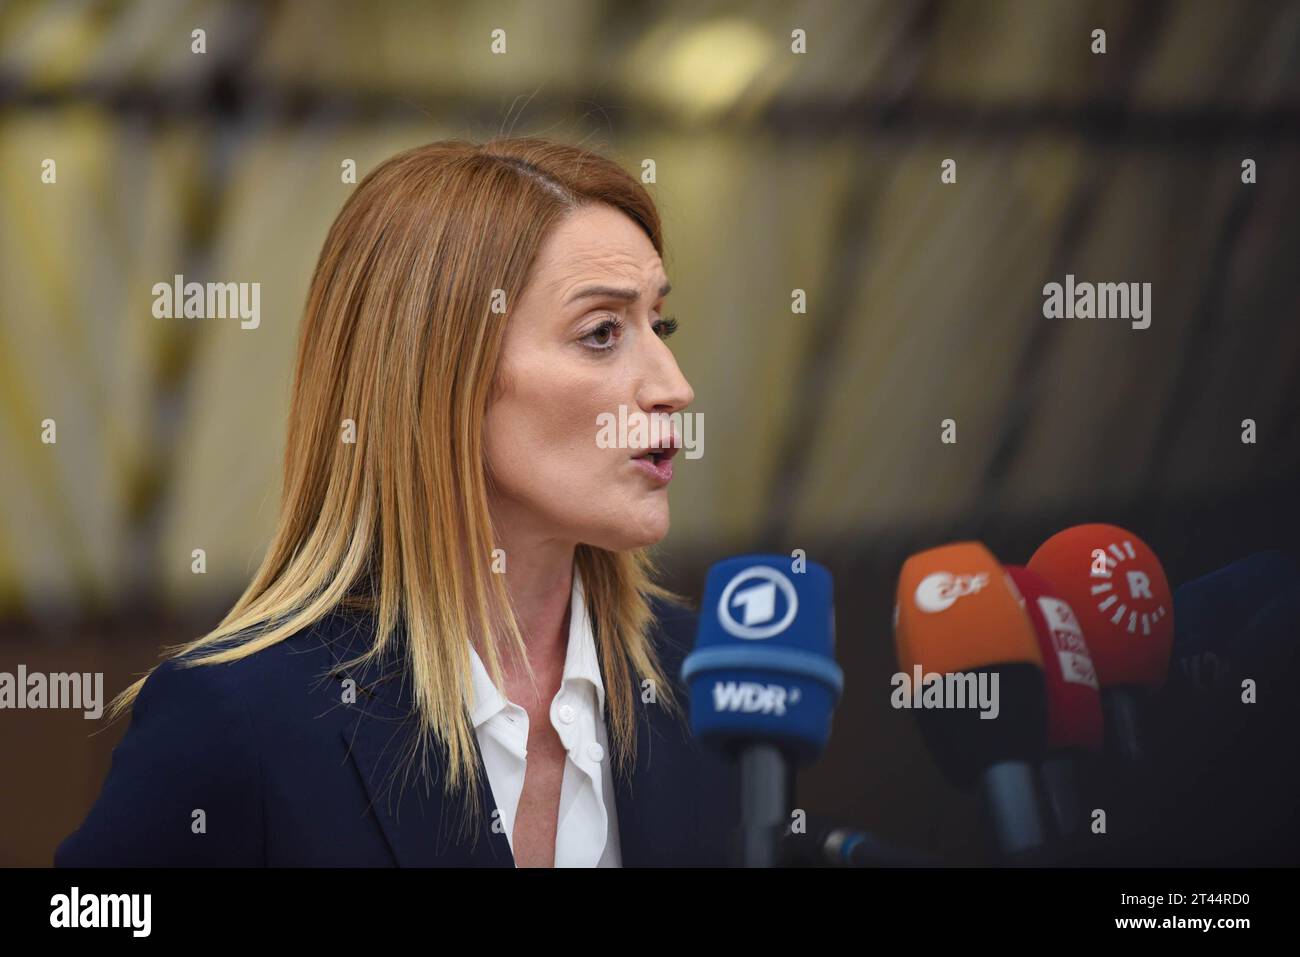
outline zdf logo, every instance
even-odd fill
[[[917,606],[922,612],[933,613],[941,612],[952,606],[959,598],[977,593],[989,584],[990,579],[988,573],[979,573],[972,575],[956,575],[946,572],[937,572],[929,575],[918,584],[914,597]]]
[[[760,565],[745,569],[733,577],[723,590],[717,609],[719,622],[724,630],[736,637],[754,640],[769,638],[786,630],[795,619],[798,609],[798,600],[796,590],[788,578],[775,568]],[[785,605],[784,613],[778,616],[780,604]]]

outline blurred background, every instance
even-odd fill
[[[671,342],[707,422],[704,458],[684,462],[674,486],[672,531],[659,551],[672,586],[698,597],[708,564],[741,551],[803,549],[834,572],[845,692],[826,757],[800,779],[806,806],[956,862],[979,863],[987,852],[973,798],[948,786],[925,752],[911,716],[888,707],[894,581],[907,554],[949,541],[979,537],[1005,562],[1022,562],[1054,531],[1085,520],[1123,524],[1155,548],[1174,586],[1265,547],[1297,551],[1300,444],[1300,3],[863,0],[787,4],[702,2],[73,2],[0,5],[0,670],[104,672],[106,700],[156,661],[160,648],[209,631],[248,582],[274,527],[297,323],[320,245],[350,188],[340,165],[354,159],[358,178],[392,153],[436,138],[545,135],[603,150],[636,174],[653,159],[679,334]],[[94,802],[125,720],[107,728],[69,711],[0,711],[0,865],[44,865]],[[180,273],[189,281],[260,282],[262,325],[154,319],[152,285]],[[1078,280],[1152,283],[1152,325],[1042,318],[1044,283]],[[957,420],[957,444],[939,442],[943,419]],[[206,549],[207,574],[191,573],[191,550]],[[41,443],[44,419],[57,421],[58,444]],[[956,184],[940,182],[940,163],[956,159]],[[793,289],[807,291],[807,313],[791,313]],[[1257,422],[1257,444],[1240,441],[1244,418]],[[1106,53],[1091,53],[1093,29],[1106,30]],[[807,53],[791,52],[794,29],[806,31]],[[1241,182],[1246,158],[1256,162],[1257,183]],[[493,30],[505,30],[506,52],[492,53]]]

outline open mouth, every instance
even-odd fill
[[[666,461],[671,460],[678,450],[674,447],[651,450],[633,457],[639,459],[647,459],[656,465]]]
[[[671,481],[673,474],[673,468],[672,459],[677,451],[677,447],[664,447],[648,449],[632,457],[633,464],[657,484],[662,486]]]

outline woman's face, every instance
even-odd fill
[[[602,447],[598,417],[605,412],[618,421],[620,404],[630,418],[682,411],[695,396],[664,339],[671,332],[661,313],[668,282],[660,257],[643,231],[628,215],[602,203],[579,208],[557,224],[544,243],[522,297],[510,306],[499,371],[501,392],[487,410],[485,442],[494,481],[492,517],[513,541],[549,539],[619,551],[658,542],[669,530],[668,484],[643,462],[633,461],[647,446],[646,436],[631,435],[641,448]]]

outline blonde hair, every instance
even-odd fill
[[[501,138],[482,144],[440,141],[403,152],[381,163],[358,184],[330,228],[313,276],[300,329],[285,452],[283,496],[275,535],[252,581],[217,628],[198,639],[166,650],[163,658],[194,655],[196,665],[235,661],[270,647],[345,605],[373,610],[376,627],[370,649],[347,665],[365,665],[388,651],[400,621],[405,625],[404,655],[420,725],[415,748],[427,777],[429,747],[436,742],[443,753],[445,793],[462,789],[472,817],[480,790],[473,726],[465,705],[471,685],[470,641],[486,652],[485,667],[501,688],[501,643],[527,665],[524,644],[503,580],[489,568],[495,541],[487,502],[492,479],[484,455],[483,426],[486,408],[499,389],[498,362],[508,315],[492,311],[492,292],[503,289],[507,303],[518,302],[543,239],[562,216],[589,203],[606,203],[633,218],[663,255],[659,216],[646,190],[615,162],[589,150],[532,138]],[[575,557],[600,657],[615,768],[626,774],[636,755],[636,678],[653,681],[658,702],[681,715],[648,636],[652,597],[680,606],[682,599],[654,582],[655,566],[645,549],[617,553],[579,544]],[[148,675],[119,694],[109,710],[113,720],[132,705]],[[355,444],[341,441],[342,422],[355,421]]]

